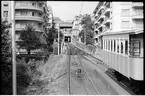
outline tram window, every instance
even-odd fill
[[[114,53],[116,50],[116,43],[114,39]]]
[[[108,50],[110,50],[110,40],[108,40]]]
[[[117,53],[119,53],[119,40],[117,40]]]
[[[140,56],[140,41],[138,40],[131,40],[130,51],[130,55],[135,56]]]
[[[128,52],[128,42],[129,41],[125,40],[125,53],[127,56]]]
[[[121,42],[121,53],[123,53],[123,42]]]
[[[107,39],[106,41],[106,51],[107,49]]]
[[[113,45],[112,47],[113,43],[112,45],[112,39],[111,41],[111,52],[113,48]]]

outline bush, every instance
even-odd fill
[[[31,78],[27,73],[28,66],[24,63],[20,62],[22,63],[18,63],[17,66],[17,93],[20,94],[21,94],[22,90],[26,88],[30,83],[31,82]]]
[[[25,62],[27,63],[30,62],[28,61],[32,59],[39,60],[43,60],[44,58],[45,57],[39,54],[30,54],[32,55],[24,54],[21,54],[17,55],[18,60],[20,58],[25,58]]]

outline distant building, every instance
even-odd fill
[[[60,22],[59,25],[60,23],[59,28],[60,26],[60,31],[63,33],[64,37],[64,41],[67,39],[71,40],[72,30],[72,26],[73,26],[71,22]]]
[[[78,36],[80,32],[82,29],[82,25],[80,24],[81,22],[82,16],[75,16],[75,17],[72,23],[73,23],[72,32],[72,37],[78,40],[79,40],[79,36]]]

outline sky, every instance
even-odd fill
[[[91,1],[85,2],[87,1],[47,1],[47,5],[50,5],[52,7],[53,15],[54,17],[58,17],[62,20],[64,21],[69,20],[73,20],[75,16],[80,14],[81,6],[82,4],[82,8],[81,14],[92,14],[98,2],[97,1],[95,2],[89,2]],[[83,6],[82,3],[82,2],[83,2]]]

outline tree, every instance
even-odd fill
[[[9,28],[11,28],[11,24],[7,24],[9,23],[5,20],[2,20],[1,18],[1,65],[0,63],[1,69],[1,94],[8,94],[6,95],[10,94],[8,95],[12,94],[12,61],[10,60],[12,60],[11,56],[12,58],[11,47],[11,40],[10,35]]]
[[[24,29],[21,31],[19,39],[21,40],[23,40],[16,43],[21,47],[19,48],[26,49],[29,55],[30,53],[31,55],[31,50],[35,50],[41,48],[42,47],[41,44],[43,43],[41,43],[39,38],[36,33],[34,28],[29,24],[27,25],[26,25],[25,29]]]
[[[79,33],[79,37],[81,37],[82,42],[85,42],[87,44],[87,43],[90,43],[93,44],[94,43],[94,39],[93,39],[94,33],[93,30],[94,30],[93,26],[94,26],[94,22],[92,21],[91,16],[87,14],[83,16],[82,20],[81,20],[81,24],[83,26],[83,30]],[[84,40],[85,40],[85,41]]]

